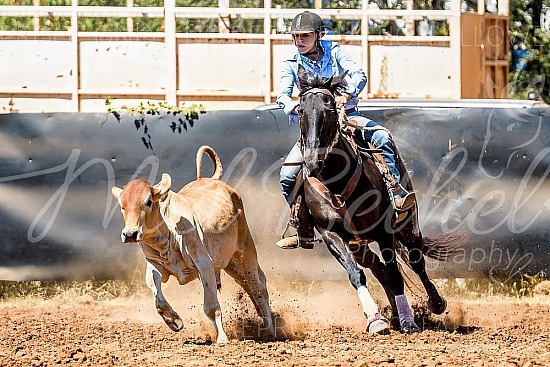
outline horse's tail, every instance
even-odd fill
[[[196,160],[197,168],[197,179],[202,178],[202,161],[204,153],[207,153],[212,162],[213,166],[213,172],[211,178],[216,179],[220,179],[223,173],[223,170],[221,162],[217,154],[211,147],[205,145],[201,146],[197,152]]]
[[[464,231],[455,231],[446,233],[433,237],[423,237],[423,245],[422,252],[427,256],[433,259],[441,261],[446,261],[458,254],[459,248],[468,242],[470,237],[469,234]]]

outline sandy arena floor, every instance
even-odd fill
[[[224,345],[212,344],[213,328],[202,312],[202,294],[198,281],[182,287],[169,281],[166,296],[187,325],[181,333],[172,332],[157,314],[151,297],[147,295],[99,302],[85,296],[73,298],[11,300],[0,303],[2,326],[0,333],[0,366],[206,366],[469,366],[514,366],[529,367],[550,365],[550,296],[541,295],[527,298],[496,297],[468,299],[449,298],[449,314],[438,317],[422,315],[422,297],[413,297],[419,322],[424,324],[425,330],[420,334],[406,335],[396,332],[383,336],[372,336],[365,332],[366,324],[353,290],[344,281],[277,282],[270,285],[272,307],[276,314],[278,342],[263,342],[257,338],[258,323],[249,300],[225,276],[221,296],[226,329],[232,341]]]

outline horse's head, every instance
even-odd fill
[[[298,71],[298,85],[301,90],[299,112],[300,116],[301,142],[304,164],[304,172],[306,176],[316,176],[322,169],[323,163],[332,146],[337,136],[338,130],[338,118],[335,103],[335,92],[342,86],[346,71],[341,75],[335,77],[325,78],[316,76],[308,72],[299,64]]]

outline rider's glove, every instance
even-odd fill
[[[292,113],[288,115],[289,117],[289,123],[290,125],[294,125],[299,123],[299,118],[301,117],[297,114],[294,114]]]

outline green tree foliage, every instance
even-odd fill
[[[0,31],[25,31],[33,29],[33,17],[0,17]],[[0,5],[32,5],[32,0],[0,0]]]
[[[79,17],[78,30],[86,32],[123,32],[128,30],[127,18]],[[176,21],[176,31],[182,33],[216,33],[220,31],[220,24],[219,19],[181,18]],[[264,33],[263,19],[245,19],[239,16],[233,16],[229,19],[221,19],[222,23],[231,33]],[[32,17],[0,17],[0,30],[34,30],[34,22]],[[160,32],[164,29],[162,19],[142,17],[135,17],[133,21],[133,32]],[[49,16],[40,18],[40,31],[64,31],[70,29],[70,18]],[[333,34],[360,34],[361,26],[360,20],[329,19],[333,24]],[[322,7],[328,9],[358,9],[361,4],[361,0],[348,0],[332,1],[322,0]],[[291,9],[302,8],[313,8],[315,0],[273,0],[273,5]],[[218,7],[218,0],[176,0],[176,7]],[[126,6],[126,0],[78,0],[78,4],[82,6]],[[260,8],[264,6],[263,0],[230,0],[229,5],[233,8]],[[370,34],[383,34],[391,26],[391,22],[383,20],[370,25]],[[134,0],[134,6],[141,7],[163,7],[163,0]],[[40,0],[40,5],[59,6],[71,6],[71,0]],[[32,5],[32,0],[0,0],[0,5]],[[414,9],[432,9],[432,0],[415,0]],[[446,22],[435,22],[438,36],[448,34]],[[395,8],[406,8],[405,0],[397,0],[393,6]],[[380,8],[387,8],[386,1],[382,0],[375,0]],[[272,22],[272,29],[277,29],[277,21],[275,18]],[[288,18],[285,22],[287,29],[292,21]]]
[[[510,81],[511,89],[510,93],[513,98],[522,99],[533,98],[542,100],[550,104],[550,32],[541,25],[541,13],[550,6],[550,0],[511,0],[510,5],[511,9],[510,18],[510,35],[512,46]]]

